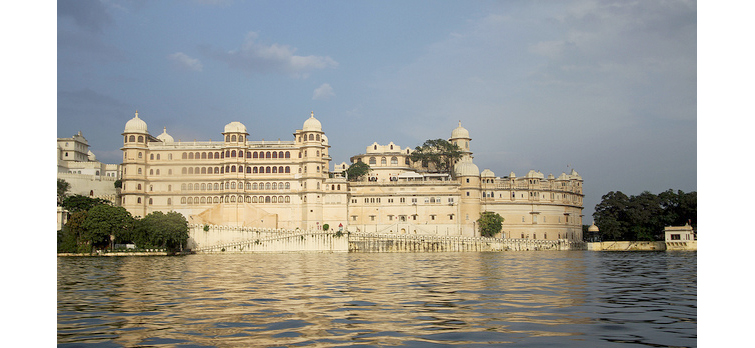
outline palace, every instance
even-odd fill
[[[555,239],[582,240],[583,180],[575,171],[555,177],[532,170],[521,178],[513,174],[499,178],[487,168],[481,172],[473,162],[470,133],[459,124],[448,140],[462,148],[462,157],[454,164],[453,175],[433,173],[409,159],[413,150],[390,143],[386,145],[372,144],[361,154],[351,157],[351,163],[362,161],[371,167],[371,172],[359,181],[349,181],[340,174],[350,166],[346,163],[337,164],[330,172],[329,144],[321,123],[312,114],[293,135],[293,141],[252,141],[245,126],[239,122],[231,122],[224,127],[221,141],[175,141],[165,130],[155,138],[148,132],[147,125],[137,114],[124,125],[121,203],[132,215],[142,217],[154,211],[178,211],[192,224],[199,224],[288,229],[322,229],[326,223],[332,229],[390,234],[479,236],[475,224],[481,213],[487,211],[497,212],[504,218],[502,238]]]

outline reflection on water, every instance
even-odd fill
[[[469,347],[497,344],[568,347],[640,345],[686,347],[696,346],[696,252],[615,253],[582,251],[560,252],[326,254],[264,254],[194,255],[182,257],[58,258],[58,342],[61,347],[94,345],[108,347],[159,346],[203,347],[296,346],[324,347],[339,346],[435,346],[458,345]]]

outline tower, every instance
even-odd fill
[[[324,182],[326,177],[330,159],[327,153],[327,139],[323,131],[320,121],[314,118],[314,112],[312,112],[309,119],[304,122],[302,129],[295,132],[294,135],[300,148],[301,162],[300,166],[301,170],[301,192],[302,210],[301,214],[302,220],[302,228],[307,229],[320,227],[323,211]]]
[[[121,149],[123,152],[122,174],[121,205],[129,211],[135,216],[146,216],[146,179],[148,148],[149,135],[146,122],[139,118],[137,110],[134,117],[126,123],[123,134],[124,138],[124,144]]]

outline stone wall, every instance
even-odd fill
[[[558,250],[578,250],[584,248],[584,243],[561,240],[502,239],[497,238],[451,236],[417,235],[374,234],[364,233],[351,233],[349,237],[349,252],[448,252],[481,251]]]
[[[601,242],[587,243],[587,250],[600,251],[662,251],[666,250],[666,243],[662,241],[658,242],[642,241],[607,241],[605,242]]]

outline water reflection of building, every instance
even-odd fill
[[[557,177],[532,170],[520,178],[513,174],[499,178],[487,168],[481,172],[473,162],[470,133],[459,124],[448,140],[461,148],[463,155],[453,166],[453,175],[431,173],[419,163],[413,163],[409,158],[413,150],[391,143],[387,145],[371,144],[364,153],[351,157],[351,163],[361,161],[370,165],[372,172],[360,181],[350,182],[339,174],[350,166],[343,162],[330,171],[329,143],[320,122],[311,114],[290,141],[252,141],[246,127],[238,121],[225,125],[221,141],[176,141],[165,131],[156,137],[149,134],[146,123],[137,115],[127,122],[123,134],[123,186],[121,204],[135,216],[144,216],[154,211],[178,211],[185,215],[190,223],[289,229],[320,229],[325,224],[335,227],[341,225],[352,231],[404,234],[476,235],[476,221],[484,210],[499,213],[505,219],[501,238],[582,240],[583,180],[577,172],[563,173]]]

